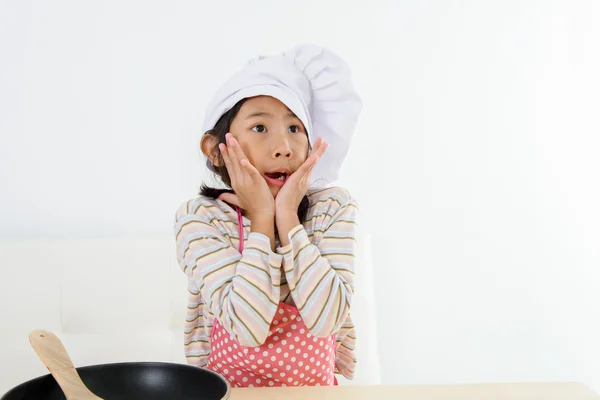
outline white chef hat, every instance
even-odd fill
[[[314,45],[299,45],[282,54],[270,56],[259,56],[249,61],[245,68],[238,72],[219,89],[208,106],[204,122],[203,132],[213,129],[219,118],[242,99],[263,95],[274,97],[287,106],[303,123],[308,133],[309,140],[312,145],[317,137],[323,137],[329,145],[325,154],[313,170],[312,177],[313,183],[332,183],[337,179],[344,160],[348,152],[359,114],[362,108],[362,102],[354,88],[349,67],[338,55],[324,48]]]

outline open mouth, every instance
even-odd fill
[[[264,173],[264,177],[269,184],[276,187],[282,187],[291,174],[290,170],[286,169],[279,169],[274,171]]]
[[[280,181],[284,181],[287,179],[288,175],[286,172],[274,172],[272,173],[265,173],[266,176],[272,179]]]

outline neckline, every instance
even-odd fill
[[[228,203],[218,198],[215,200],[225,205],[231,212],[235,217],[235,221],[237,222],[237,217],[238,215],[236,209],[234,208]],[[250,227],[251,222],[252,221],[242,214],[242,219],[244,227],[244,228],[249,227]]]
[[[228,203],[222,200],[217,198],[215,200],[225,205],[231,212],[235,217],[234,218],[237,224],[237,210],[234,208]],[[249,228],[250,228],[251,224],[251,220],[242,214],[242,220],[244,225],[244,229]],[[278,232],[275,229],[275,246],[278,247],[282,244],[281,243]]]

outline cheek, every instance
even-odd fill
[[[255,161],[259,162],[265,159],[270,153],[268,142],[263,139],[259,137],[252,137],[252,135],[240,135],[239,143],[244,153],[248,158],[251,163],[256,166]]]
[[[262,171],[263,164],[265,156],[262,152],[260,147],[255,144],[251,146],[247,144],[240,143],[242,149],[246,157],[251,164],[260,172]]]
[[[295,143],[296,148],[297,149],[293,152],[297,154],[303,159],[304,162],[308,156],[309,148],[308,139],[305,135],[305,137],[301,138]]]
[[[240,144],[240,146],[245,155],[252,164],[254,165],[253,158],[255,152],[254,151],[254,146],[249,146],[251,145],[247,142],[242,140],[238,140]]]

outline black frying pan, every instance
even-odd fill
[[[128,400],[225,400],[230,397],[230,385],[222,376],[212,371],[184,364],[153,362],[137,362],[104,364],[75,368],[66,350],[56,335],[47,331],[37,330],[32,332],[29,337],[31,345],[51,373],[24,383],[7,392],[0,400],[48,400],[83,399]]]
[[[152,362],[133,362],[98,365],[76,368],[86,386],[97,395],[107,400],[222,400],[229,399],[229,386],[221,375],[205,369],[183,364]],[[47,375],[33,379],[18,386],[6,393],[0,400],[65,400],[64,394],[52,375]]]

